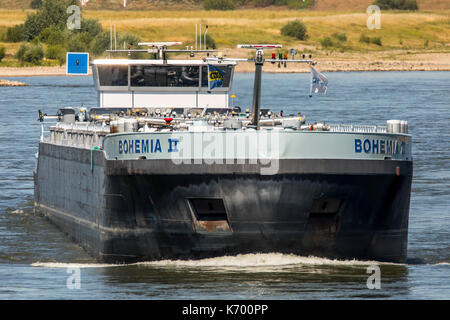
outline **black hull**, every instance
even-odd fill
[[[412,174],[412,161],[320,160],[286,160],[280,164],[280,173],[272,176],[263,176],[256,173],[253,165],[181,165],[172,167],[170,160],[146,160],[110,161],[104,159],[101,152],[94,152],[94,169],[90,170],[90,154],[88,150],[41,144],[38,167],[35,179],[35,196],[36,208],[102,262],[129,262],[160,259],[188,259],[247,253],[259,253],[278,252],[331,258],[405,262],[407,253],[408,220]]]

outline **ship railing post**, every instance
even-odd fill
[[[44,128],[42,123],[41,126],[41,134],[40,141],[43,142],[44,140]]]

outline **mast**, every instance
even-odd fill
[[[260,117],[261,93],[261,88],[262,68],[264,61],[263,51],[259,49],[256,51],[255,60],[255,67],[254,86],[253,90],[252,111],[252,124],[258,131],[260,128],[259,121]]]
[[[272,55],[272,59],[265,59],[263,50],[264,48],[273,49],[282,48],[282,45],[264,44],[245,44],[236,46],[239,48],[256,49],[255,58],[253,59],[226,59],[224,60],[246,61],[255,63],[255,72],[253,93],[252,110],[252,121],[251,123],[258,131],[260,128],[261,96],[262,68],[266,60],[273,63],[278,62],[287,62],[308,63],[314,66],[316,63],[310,59],[297,60],[293,59],[288,60],[286,54],[284,59],[276,59],[274,52]],[[303,58],[305,57],[303,54]]]

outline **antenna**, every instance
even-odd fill
[[[182,45],[182,42],[141,42],[137,44],[140,46],[146,46],[150,48],[146,49],[132,49],[130,48],[121,50],[117,50],[116,25],[114,25],[115,47],[113,51],[112,46],[112,25],[110,32],[111,33],[110,38],[111,45],[110,46],[110,50],[106,50],[106,52],[111,53],[117,53],[126,52],[130,56],[132,52],[144,52],[152,54],[154,59],[157,59],[157,55],[161,59],[166,63],[166,53],[189,53],[190,57],[194,57],[195,52],[196,53],[204,52],[208,54],[216,51],[214,50],[206,50],[206,35],[208,30],[208,26],[206,26],[206,30],[204,36],[204,48],[202,51],[202,43],[201,24],[198,31],[196,23],[196,28],[195,49],[192,47],[186,46],[186,49],[167,49],[168,46]],[[197,48],[198,43],[200,47],[200,51]]]
[[[126,52],[129,56],[133,52],[144,52],[153,54],[155,60],[157,56],[166,63],[166,53],[189,53],[190,56],[193,57],[195,53],[205,52],[206,53],[212,53],[216,50],[195,50],[192,48],[186,47],[186,49],[168,49],[169,46],[182,45],[182,42],[141,42],[137,44],[140,46],[146,46],[150,48],[146,49],[138,49],[110,50],[106,50],[106,52],[113,53],[117,53]]]
[[[219,63],[225,61],[234,61],[255,62],[255,73],[253,94],[252,111],[252,120],[251,124],[258,129],[260,129],[259,119],[260,117],[261,89],[262,67],[265,61],[274,62],[281,62],[285,64],[288,62],[307,63],[313,65],[317,64],[311,59],[311,55],[308,55],[310,59],[296,60],[292,59],[288,61],[287,55],[284,55],[284,60],[282,54],[279,54],[279,59],[275,59],[275,53],[272,54],[272,59],[265,59],[263,49],[275,49],[282,48],[282,45],[276,44],[239,44],[236,48],[256,49],[255,56],[253,59],[231,58],[206,58],[205,61],[218,61]]]
[[[117,49],[117,41],[116,28],[116,24],[114,24],[114,37],[115,43],[114,47],[116,51]]]
[[[148,46],[153,48],[157,48],[165,46],[165,47],[177,45],[182,45],[182,42],[141,42],[137,44],[140,46]]]
[[[204,49],[206,49],[206,35],[208,31],[208,25],[206,25],[206,30],[204,34]]]
[[[270,44],[239,44],[238,43],[237,48],[255,49],[272,48],[282,48],[282,45]]]

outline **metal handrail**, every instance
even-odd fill
[[[330,131],[335,132],[348,132],[369,133],[386,133],[387,131],[387,127],[385,126],[369,125],[359,125],[339,124],[328,124],[330,128]]]

